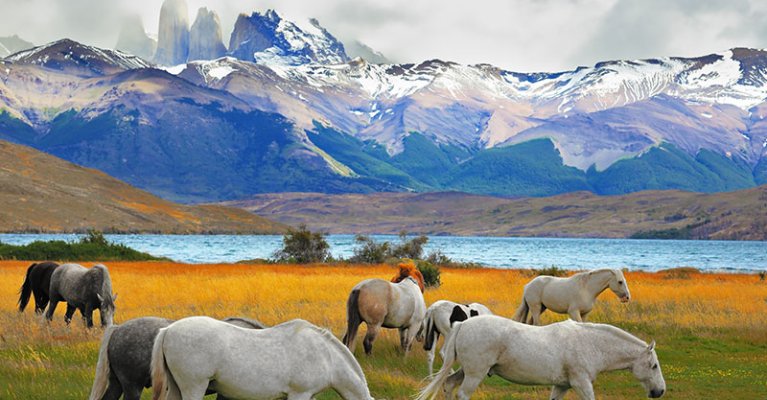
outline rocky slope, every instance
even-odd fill
[[[98,171],[81,167],[27,147],[0,141],[0,232],[80,232],[90,229],[113,232],[202,233],[279,233],[286,229],[284,225],[273,222],[242,210],[219,206],[183,206],[156,197]]]
[[[580,192],[544,198],[520,198],[516,199],[482,196],[456,192],[432,193],[392,193],[331,195],[315,193],[285,193],[260,195],[247,200],[222,203],[228,206],[241,207],[277,221],[292,225],[305,224],[311,229],[332,233],[398,234],[402,229],[414,234],[565,237],[592,237],[623,238],[632,236],[688,239],[767,240],[767,185],[756,188],[728,193],[702,194],[678,191],[648,191],[619,196],[597,196],[590,193]]]
[[[120,31],[115,49],[126,53],[135,55],[145,60],[150,60],[154,56],[157,46],[157,41],[148,36],[144,28],[143,23],[138,16],[127,18]]]

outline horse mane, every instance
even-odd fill
[[[425,289],[424,278],[421,272],[416,268],[415,264],[411,261],[408,262],[403,262],[398,265],[399,269],[398,274],[394,276],[390,281],[394,283],[398,283],[409,277],[413,277],[423,293]]]
[[[97,274],[101,281],[100,291],[101,297],[102,295],[106,300],[107,298],[112,299],[112,293],[111,278],[107,267],[102,264],[96,264],[91,268],[89,272]]]
[[[345,346],[330,330],[312,324],[307,321],[302,320],[310,327],[326,339],[339,351],[358,375],[361,380],[367,385],[366,377],[359,363],[347,346]]]
[[[592,323],[580,323],[581,325],[585,325],[604,332],[618,336],[628,341],[644,347],[649,346],[646,342],[639,338],[626,331],[614,326],[606,324]]]

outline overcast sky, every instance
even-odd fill
[[[664,56],[698,56],[738,46],[767,48],[767,0],[410,0],[188,0],[191,23],[199,7],[207,6],[221,15],[226,44],[237,14],[273,8],[288,18],[316,17],[330,32],[343,40],[357,39],[398,62],[415,62],[435,58],[468,64],[489,63],[513,71],[560,71],[605,60],[646,58]],[[148,32],[156,34],[161,0],[0,0],[0,36],[16,34],[29,41],[39,44],[65,37],[101,47],[114,47],[121,20],[130,13],[140,15]]]

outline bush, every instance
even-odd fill
[[[533,269],[533,275],[540,276],[550,276],[561,277],[567,275],[567,271],[554,265],[551,266],[546,268],[538,269]]]
[[[133,249],[121,244],[110,243],[101,232],[90,231],[87,236],[82,238],[77,242],[68,242],[60,240],[50,241],[35,241],[26,245],[13,245],[0,243],[0,259],[25,260],[90,261],[142,261],[167,260],[167,258],[157,257]]]
[[[352,262],[377,264],[384,263],[390,255],[391,246],[389,242],[376,243],[373,239],[366,235],[356,235],[355,240],[358,245],[354,250],[354,254],[350,260]]]
[[[319,263],[324,262],[330,258],[329,247],[324,234],[317,232],[312,232],[303,224],[297,229],[289,228],[287,233],[283,237],[283,248],[278,250],[273,254],[277,262],[302,263]]]
[[[422,259],[423,257],[423,247],[429,240],[427,236],[421,235],[409,240],[407,238],[407,233],[403,231],[400,234],[401,243],[393,248],[390,253],[390,257],[403,258],[407,258],[415,260]]]
[[[441,285],[440,276],[440,270],[439,266],[437,266],[427,261],[423,260],[418,260],[420,261],[416,261],[416,266],[423,276],[424,280],[425,287],[438,287]]]

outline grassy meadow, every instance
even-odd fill
[[[767,283],[754,275],[701,274],[686,271],[670,273],[627,273],[632,303],[622,305],[610,291],[604,293],[589,320],[614,324],[648,341],[655,338],[668,390],[666,399],[767,399]],[[252,317],[271,325],[299,317],[329,329],[339,338],[345,330],[345,304],[348,293],[357,282],[368,277],[390,278],[396,271],[391,266],[190,265],[167,262],[109,262],[114,290],[118,294],[116,322],[149,315],[177,318],[193,315],[208,315],[220,318],[237,315]],[[63,324],[64,305],[60,305],[50,327],[32,313],[33,306],[20,315],[15,306],[28,262],[1,261],[0,272],[0,399],[87,399],[93,376],[102,329],[86,330],[76,317],[70,328]],[[524,271],[480,269],[442,269],[442,287],[425,292],[427,305],[439,299],[484,303],[501,316],[511,316],[520,301],[523,286],[531,277]],[[397,351],[397,331],[388,329],[376,340],[372,357],[365,356],[359,339],[356,354],[365,372],[373,397],[381,399],[406,399],[416,393],[427,373],[425,354],[419,346],[405,359]],[[646,397],[643,389],[628,371],[601,374],[595,386],[598,399],[634,399]],[[474,399],[548,399],[549,387],[522,387],[495,377],[484,380]],[[563,318],[547,312],[543,319],[547,323]],[[322,393],[320,399],[338,399],[334,393]],[[577,398],[572,392],[566,398]]]

